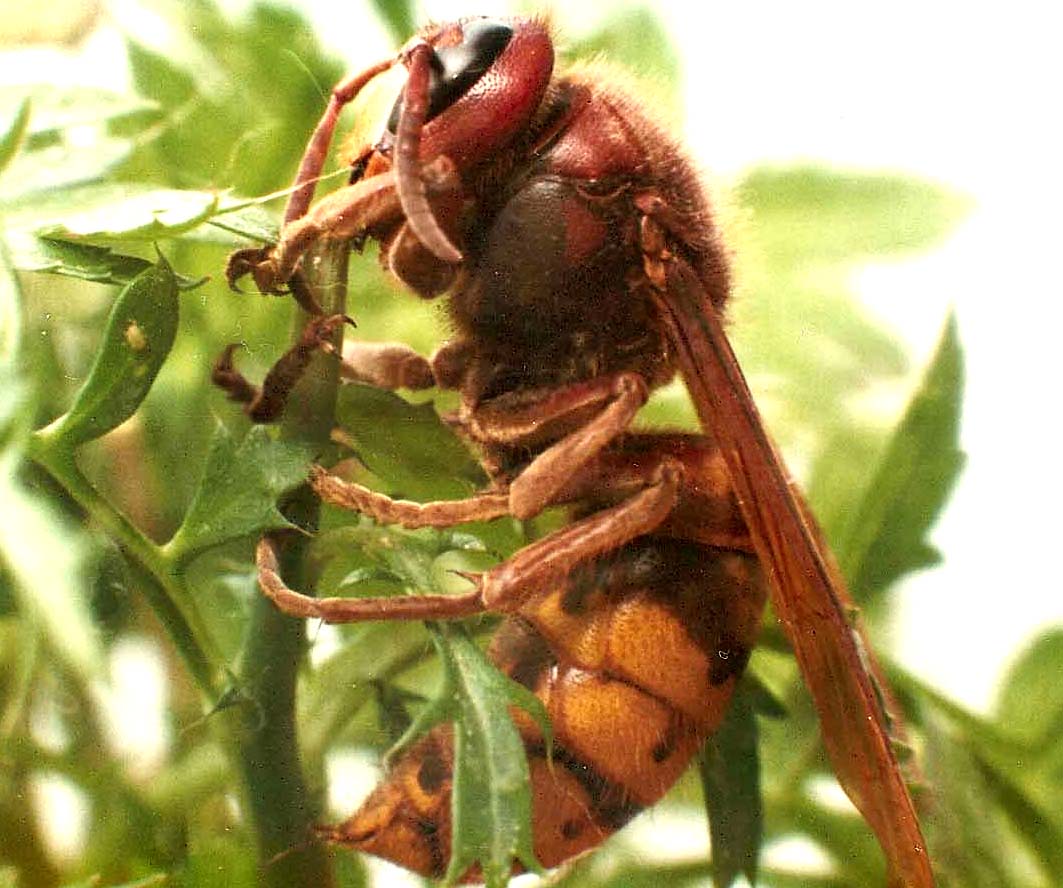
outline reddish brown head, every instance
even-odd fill
[[[392,153],[397,191],[409,228],[426,250],[447,264],[460,263],[463,257],[440,226],[426,195],[422,163],[440,161],[459,173],[494,154],[526,127],[541,102],[554,67],[552,46],[543,24],[533,20],[501,20],[478,17],[439,27],[413,39],[398,56],[410,70],[406,86],[395,106],[385,134],[376,148],[385,155]]]
[[[408,58],[419,45],[431,47],[427,113],[420,144],[420,159],[425,162],[445,154],[461,171],[495,154],[529,124],[541,102],[553,71],[554,56],[551,39],[543,21],[477,17],[433,28],[408,44],[403,54]],[[400,97],[393,111],[383,143],[393,138],[402,115],[404,98]]]

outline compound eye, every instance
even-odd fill
[[[502,52],[512,37],[513,30],[510,26],[496,20],[484,18],[462,24],[463,38],[460,44],[440,48],[434,52],[429,90],[429,105],[426,120],[430,120],[446,109],[468,91],[491,66]],[[387,126],[391,133],[395,133],[402,106],[401,95],[392,110]]]

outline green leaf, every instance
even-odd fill
[[[12,117],[10,126],[0,136],[0,171],[1,173],[20,149],[27,132],[30,121],[31,103],[29,97],[24,97]]]
[[[996,707],[996,720],[1013,734],[1031,744],[1041,745],[1059,742],[1063,720],[1063,683],[1059,680],[1063,673],[1063,629],[1053,629],[1042,634],[1017,658],[1003,680]]]
[[[20,271],[57,274],[100,283],[127,285],[138,275],[151,267],[152,263],[144,259],[113,252],[109,248],[41,238],[18,229],[9,231],[7,236],[12,264]]]
[[[866,824],[851,808],[839,810],[818,804],[805,793],[797,797],[784,798],[769,797],[767,812],[774,836],[799,833],[821,848],[832,859],[837,872],[837,881],[843,886],[887,886],[885,863],[880,848]],[[806,781],[809,776],[807,765],[802,774],[797,779]],[[798,746],[799,753],[805,751]]]
[[[334,875],[336,888],[370,888],[371,882],[365,863],[360,855],[348,854],[338,854],[333,857]]]
[[[5,240],[0,237],[0,447],[8,444],[11,438],[20,433],[25,434],[25,417],[26,387],[23,377],[23,305],[21,291],[11,263]]]
[[[27,134],[39,143],[43,137],[54,135],[73,127],[107,126],[111,127],[131,121],[158,117],[159,111],[157,104],[131,93],[120,93],[93,87],[66,85],[58,89],[54,83],[41,83],[28,86],[0,88],[0,114],[6,114],[10,108],[18,105],[27,99],[33,104],[33,115]]]
[[[949,318],[933,360],[888,446],[875,475],[838,550],[839,560],[857,601],[866,600],[908,573],[936,563],[940,558],[925,539],[949,495],[965,460],[958,446],[963,387],[963,360],[954,317]]]
[[[919,727],[929,718],[951,722],[970,747],[979,751],[981,756],[990,756],[996,761],[1020,761],[1029,756],[1029,747],[1009,724],[1001,720],[992,720],[968,710],[886,657],[882,661],[890,685],[897,695],[902,708],[914,726]]]
[[[452,802],[453,832],[451,858],[445,881],[453,885],[478,861],[488,888],[502,888],[508,883],[514,858],[536,873],[541,870],[534,855],[530,822],[531,812],[530,776],[523,743],[507,712],[510,705],[518,706],[530,712],[544,731],[547,745],[551,743],[544,706],[531,692],[502,675],[459,627],[442,627],[433,633],[459,717],[455,729],[455,767]]]
[[[231,210],[227,209],[209,221],[208,228],[213,228],[237,238],[244,238],[263,244],[272,244],[277,241],[279,233],[279,220],[276,214],[270,213],[256,202],[250,202],[237,209]]]
[[[74,186],[99,180],[114,171],[132,153],[131,139],[100,135],[89,146],[59,142],[38,150],[21,152],[10,165],[0,183],[0,200],[5,205],[31,202],[49,195],[57,195]]]
[[[41,238],[27,232],[14,230],[7,233],[12,263],[18,271],[53,274],[98,283],[125,286],[145,270],[152,267],[153,263],[140,257],[123,254],[102,246]],[[175,273],[176,286],[182,291],[196,289],[204,284],[208,278],[192,278]]]
[[[301,743],[304,749],[304,759],[312,764],[318,762],[343,728],[373,693],[374,683],[383,681],[423,659],[430,651],[422,624],[375,622],[352,627],[342,648],[318,667],[308,679],[305,689],[298,702]]]
[[[594,857],[586,858],[574,866],[569,865],[549,881],[551,888],[663,888],[702,888],[712,876],[710,862],[706,860],[674,863],[626,861],[620,866],[605,868],[600,874],[593,866]],[[818,888],[819,882],[813,880],[807,883],[801,882],[800,888]],[[778,888],[774,879],[770,883],[773,888]]]
[[[940,241],[968,209],[966,201],[932,184],[905,176],[843,172],[811,166],[780,168],[761,167],[749,175],[741,185],[742,202],[755,208],[757,219],[757,240],[774,266],[804,268],[816,263],[853,262],[875,256],[924,249]]]
[[[74,184],[98,180],[128,157],[134,148],[133,134],[158,117],[158,107],[138,97],[82,87],[57,87],[51,83],[30,87],[0,88],[0,118],[12,113],[29,97],[33,109],[21,148],[0,183],[0,201],[7,205],[17,201],[50,196]]]
[[[223,885],[227,888],[260,888],[262,883],[258,864],[255,859],[253,843],[247,835],[225,836],[219,834],[193,844],[176,876],[176,885],[182,888],[208,888]]]
[[[195,86],[192,73],[176,63],[174,59],[165,54],[157,52],[133,40],[127,40],[126,49],[136,88],[141,94],[146,95],[163,107],[172,109],[188,103],[195,96]],[[213,81],[218,77],[210,64],[205,69],[211,71]],[[185,56],[179,53],[176,57],[185,60]],[[195,54],[190,51],[189,58]],[[195,71],[195,65],[189,65]]]
[[[172,879],[168,874],[161,873],[132,881],[126,881],[119,884],[112,884],[108,882],[105,887],[100,878],[95,877],[69,884],[63,888],[158,888],[172,884]]]
[[[255,425],[238,444],[224,427],[219,424],[215,433],[199,488],[180,528],[164,549],[176,563],[181,563],[197,553],[223,542],[292,526],[276,507],[277,498],[305,481],[313,454],[309,445],[277,439],[275,430]]]
[[[806,492],[830,540],[839,539],[867,485],[867,466],[878,463],[886,434],[879,421],[863,408],[869,396],[904,383],[908,360],[903,349],[851,295],[853,273],[871,257],[886,257],[929,247],[943,236],[966,211],[966,203],[940,188],[908,177],[850,173],[808,166],[754,170],[739,186],[741,202],[754,216],[748,225],[735,224],[737,275],[743,284],[731,307],[733,342],[759,405],[780,445],[795,462],[811,465]]]
[[[432,566],[435,558],[447,550],[444,534],[430,529],[412,531],[378,525],[366,518],[356,525],[339,528],[319,534],[312,543],[311,556],[315,562],[338,557],[356,548],[360,556],[355,563],[359,567],[364,566],[366,559],[409,589],[419,592],[438,591]],[[348,570],[349,562],[344,561],[344,570]]]
[[[455,721],[455,766],[452,814],[454,828],[448,882],[454,882],[479,860],[488,886],[505,886],[515,857],[531,869],[537,869],[531,841],[529,773],[523,743],[509,716],[508,708],[515,705],[529,712],[537,722],[549,747],[553,740],[544,706],[532,693],[499,672],[459,626],[428,624],[443,665],[445,685],[396,746],[400,747],[432,725],[451,719]],[[365,523],[328,533],[327,546],[357,543],[371,559],[404,580],[410,588],[425,592],[440,591],[434,565],[439,555],[470,543],[467,535],[420,531],[401,531]],[[404,660],[388,660],[391,668]]]
[[[441,421],[431,405],[412,405],[391,392],[364,385],[347,385],[341,389],[337,407],[338,422],[358,456],[376,476],[385,481],[393,495],[416,500],[450,499],[466,496],[486,482],[483,471],[464,445]]]
[[[165,12],[173,36],[164,54],[130,41],[128,48],[130,64],[138,92],[155,100],[182,124],[162,132],[133,157],[131,165],[145,180],[163,170],[181,176],[178,181],[227,183],[243,194],[260,194],[288,185],[308,136],[326,105],[329,89],[343,75],[343,65],[324,55],[316,35],[299,12],[274,3],[252,3],[239,18],[226,18],[214,3],[169,4]]]
[[[480,570],[497,562],[478,535],[424,528],[412,531],[390,526],[381,526],[363,517],[356,524],[339,527],[318,534],[313,541],[309,555],[319,578],[317,585],[320,595],[394,595],[406,592],[447,594],[467,588],[466,581],[456,576],[453,570]],[[487,526],[471,525],[478,531]]]
[[[37,215],[48,220],[37,227],[36,232],[40,237],[105,244],[121,241],[153,241],[180,236],[217,214],[221,205],[221,196],[214,192],[162,189],[116,184],[90,187],[68,194],[63,207],[51,210],[38,206]]]
[[[149,391],[173,344],[178,324],[178,292],[174,275],[168,263],[161,257],[159,263],[138,275],[120,294],[113,307],[105,329],[102,344],[86,381],[78,393],[71,409],[40,434],[42,438],[69,448],[104,435],[132,416]]]
[[[699,757],[699,770],[708,813],[712,855],[713,882],[716,888],[729,888],[738,876],[744,874],[751,885],[756,883],[758,859],[763,836],[763,817],[758,749],[758,731],[751,697],[744,688],[744,682],[739,684],[726,717],[716,732],[705,745]]]
[[[386,558],[379,557],[379,553],[371,553],[364,548],[374,544],[364,539],[364,525],[360,522],[353,527],[347,526],[318,533],[311,543],[308,557],[315,567],[316,595],[323,597],[350,595],[362,597],[401,594],[405,588],[402,577],[385,564]],[[401,546],[406,538],[399,537],[397,543]]]

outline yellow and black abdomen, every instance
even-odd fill
[[[488,652],[500,669],[544,701],[555,738],[551,764],[539,730],[527,713],[513,710],[528,753],[532,785],[535,854],[544,866],[552,867],[596,845],[666,793],[724,717],[735,684],[755,641],[767,592],[755,557],[739,548],[725,548],[666,534],[685,531],[694,510],[709,515],[709,500],[728,499],[730,492],[707,482],[698,468],[714,456],[705,439],[672,437],[672,451],[688,466],[687,486],[673,517],[655,534],[644,536],[596,561],[580,565],[554,587],[532,597],[497,631]],[[451,729],[448,725],[431,731],[396,763],[389,775],[354,816],[331,832],[331,839],[392,860],[425,875],[440,876],[446,869],[450,843],[450,798],[453,752]],[[715,524],[723,537],[733,536],[734,527],[717,515],[698,528],[703,539]],[[666,436],[638,436],[629,445],[635,451],[651,437],[663,446]]]

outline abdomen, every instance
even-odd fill
[[[531,599],[501,626],[490,646],[490,657],[509,677],[531,689],[545,704],[555,737],[551,768],[539,730],[525,713],[513,712],[526,746],[532,782],[535,853],[543,865],[549,868],[596,845],[664,795],[724,717],[736,681],[754,644],[766,595],[756,558],[737,547],[727,548],[661,534],[644,536],[603,558],[573,570],[558,586]],[[442,876],[449,857],[453,745],[448,725],[432,731],[402,757],[357,813],[331,833],[334,840],[386,858],[427,876]],[[691,437],[638,435],[629,439],[630,452],[682,447],[690,470],[698,464]],[[709,497],[728,497],[714,477],[711,484],[688,474],[687,508]],[[701,458],[713,455],[706,442]]]

